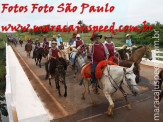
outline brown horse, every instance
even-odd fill
[[[26,51],[28,57],[30,57],[30,54],[32,50],[32,44],[31,43],[27,43],[25,47],[25,51]]]
[[[137,63],[138,65],[142,60],[142,58],[145,54],[146,58],[149,58],[147,59],[152,60],[152,55],[150,46],[152,45],[150,44],[148,45],[140,46],[136,49],[135,50],[131,55],[130,59],[129,60]]]
[[[163,69],[162,69],[159,74],[159,82],[158,86],[159,84],[159,89],[157,90],[161,90],[161,88],[163,80]],[[162,90],[159,97],[159,100],[160,102],[163,96],[163,90]]]
[[[14,44],[16,48],[17,45],[17,41],[15,37],[13,40],[13,44]]]
[[[22,47],[23,42],[20,38],[19,43],[21,46]]]

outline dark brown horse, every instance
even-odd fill
[[[41,63],[42,57],[45,57],[45,53],[43,48],[41,47],[37,49],[36,49],[34,58],[35,58],[36,65],[40,64],[39,65],[40,69],[41,67]]]
[[[17,39],[15,37],[13,40],[13,44],[14,44],[16,48],[17,45]]]
[[[67,86],[65,80],[66,72],[67,68],[67,64],[65,59],[61,58],[55,58],[57,59],[51,58],[46,64],[45,66],[46,70],[46,78],[50,77],[49,78],[49,84],[51,87],[51,80],[54,76],[56,87],[56,88],[58,91],[59,96],[61,96],[60,89],[60,84],[61,82],[64,86],[65,90],[64,97],[68,96],[67,95]]]
[[[30,57],[30,54],[32,50],[32,44],[31,43],[27,43],[25,47],[25,51],[26,51],[28,57]]]
[[[22,47],[23,42],[20,38],[19,43],[21,46]]]

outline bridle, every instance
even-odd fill
[[[125,98],[127,95],[127,94],[122,87],[123,82],[125,79],[127,83],[127,87],[131,88],[130,89],[134,86],[138,86],[136,85],[131,84],[130,85],[129,80],[126,76],[128,74],[130,74],[134,72],[132,71],[128,72],[124,71],[123,77],[120,83],[120,85],[117,84],[110,74],[110,66],[108,70],[108,63],[106,67],[107,68],[108,74],[109,75],[107,75],[103,73],[105,77],[108,77],[111,83],[115,90],[115,92],[119,89],[122,93]]]

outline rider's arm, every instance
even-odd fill
[[[106,46],[105,45],[106,44],[102,44],[104,45],[105,56],[106,54],[106,60],[108,60],[109,56],[109,52]]]

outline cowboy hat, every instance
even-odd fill
[[[58,36],[61,36],[59,33]]]
[[[130,36],[130,34],[127,34],[126,37]]]
[[[90,39],[92,42],[94,38],[99,37],[100,37],[101,40],[102,37],[103,36],[96,33],[90,38]]]
[[[77,34],[76,37],[80,37],[80,34]]]
[[[36,40],[39,40],[37,37]]]
[[[57,41],[53,41],[50,43],[54,44],[53,43],[57,44]]]
[[[56,35],[53,35],[53,38],[56,38]]]
[[[113,38],[111,34],[109,34],[104,37],[105,38]]]

